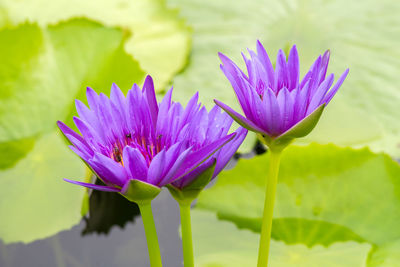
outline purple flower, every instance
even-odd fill
[[[72,144],[70,148],[83,159],[92,170],[106,185],[97,185],[64,179],[69,182],[97,190],[119,192],[132,201],[139,201],[152,199],[159,193],[160,188],[186,175],[234,137],[236,133],[228,134],[226,130],[222,133],[206,132],[214,138],[200,141],[199,125],[203,125],[204,111],[197,102],[197,93],[184,109],[180,104],[171,101],[172,89],[168,91],[160,104],[157,103],[152,78],[148,75],[141,90],[136,83],[126,97],[116,85],[112,85],[110,98],[103,94],[98,95],[92,88],[87,88],[87,97],[90,109],[80,101],[76,99],[76,107],[79,117],[74,117],[74,121],[82,136],[75,132],[59,120],[58,126],[66,137]]]
[[[260,134],[268,145],[280,149],[285,146],[294,138],[305,136],[314,128],[324,108],[331,100],[345,79],[348,73],[348,69],[343,73],[333,87],[334,74],[326,75],[330,54],[329,50],[318,57],[301,81],[300,80],[299,60],[296,46],[292,47],[287,60],[283,51],[279,50],[276,61],[276,65],[274,69],[266,51],[258,40],[257,45],[257,53],[249,49],[250,59],[242,53],[247,69],[248,75],[242,72],[237,65],[224,55],[220,53],[219,55],[222,62],[221,69],[229,80],[234,90],[245,116],[243,116],[228,106],[216,100],[217,104],[235,119],[239,124],[248,129]]]
[[[247,135],[247,129],[240,127],[236,131],[236,136],[230,142],[215,153],[206,161],[180,179],[170,184],[176,188],[176,189],[183,190],[187,187],[192,185],[200,177],[211,168],[211,173],[206,177],[203,185],[205,186],[208,182],[219,174],[233,156]],[[196,129],[193,133],[193,135],[189,137],[189,142],[196,146],[199,144],[205,144],[214,142],[227,134],[232,124],[233,120],[229,115],[221,110],[218,106],[214,106],[209,112],[203,107],[197,115],[199,118],[195,120],[202,123],[196,125]],[[193,102],[197,102],[198,94],[195,94],[189,103]]]

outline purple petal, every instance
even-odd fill
[[[324,97],[331,86],[334,80],[334,75],[332,74],[330,74],[325,81],[321,83],[319,87],[316,91],[314,95],[313,95],[309,105],[307,109],[306,116],[310,114],[321,104]]]
[[[177,180],[172,183],[175,187],[180,188],[182,188],[186,186],[192,182],[200,175],[212,165],[217,160],[213,157],[210,158],[189,173]]]
[[[275,81],[273,89],[276,94],[280,89],[288,84],[288,71],[286,62],[286,58],[284,52],[280,49],[278,53],[277,58],[275,70]]]
[[[268,87],[273,87],[274,83],[274,70],[270,60],[266,51],[260,41],[257,41],[257,53],[259,58],[263,65],[266,72],[267,72],[269,84],[268,83]]]
[[[158,106],[156,98],[153,80],[151,76],[149,75],[147,75],[143,86],[143,90],[146,95],[146,97],[149,107],[153,123],[154,126],[156,126],[156,124],[158,113]]]
[[[114,161],[114,160],[99,153],[96,153],[93,159],[89,160],[88,163],[93,169],[96,173],[105,183],[112,184],[122,187],[125,183],[128,178],[127,173],[123,166]]]
[[[266,115],[265,119],[268,123],[268,126],[270,134],[275,135],[279,135],[280,132],[283,125],[280,114],[279,106],[275,95],[273,91],[269,88],[264,92],[263,100],[263,104],[266,111],[265,113]]]
[[[68,179],[64,179],[64,181],[74,184],[86,187],[91,189],[108,192],[120,192],[120,189],[110,186],[94,185],[96,184],[85,183]]]
[[[233,156],[237,150],[244,140],[248,132],[246,128],[241,127],[235,132],[237,133],[233,140],[228,143],[228,144],[221,148],[218,155],[213,177],[214,178],[222,171]]]
[[[130,147],[131,146],[126,146],[123,151],[123,153],[124,167],[130,172],[131,176],[130,178],[142,181],[147,181],[147,174],[148,168],[147,163],[141,152],[138,149]]]
[[[285,88],[279,92],[277,99],[280,111],[280,117],[282,121],[282,125],[281,132],[285,131],[291,126],[293,119],[294,105],[294,101],[292,97],[292,96],[287,88]]]
[[[289,84],[288,89],[291,90],[298,87],[299,81],[299,58],[297,50],[296,45],[294,45],[291,50],[289,54],[288,61],[289,82]]]
[[[147,182],[154,185],[158,185],[158,183],[162,178],[161,176],[164,170],[165,166],[166,151],[167,150],[163,149],[153,158],[149,167],[148,172]]]
[[[233,138],[236,134],[237,133],[233,133],[220,139],[204,147],[203,147],[187,156],[185,161],[182,165],[177,172],[175,177],[178,178],[182,177],[191,171],[208,158]]]
[[[340,87],[344,81],[348,74],[349,70],[348,68],[341,76],[334,86],[327,94],[323,100],[324,103],[327,104],[328,104],[336,93],[337,91]]]
[[[259,127],[254,123],[235,111],[231,108],[223,103],[219,101],[214,99],[214,102],[226,112],[240,125],[254,132],[268,135],[268,133],[264,130]]]
[[[160,182],[159,185],[162,186],[169,184],[177,178],[175,175],[179,169],[185,161],[190,152],[191,152],[192,148],[190,147],[184,151],[173,161],[173,165],[170,167],[168,172],[163,178]]]

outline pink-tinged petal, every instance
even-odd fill
[[[122,187],[128,179],[128,175],[124,167],[110,158],[103,155],[99,153],[96,153],[93,159],[89,160],[88,163],[96,173],[105,183],[112,184]]]
[[[162,174],[165,168],[165,165],[166,149],[164,149],[158,153],[152,160],[149,167],[148,172],[147,182],[154,185],[158,185],[162,178]]]
[[[228,142],[233,139],[236,134],[237,133],[233,133],[220,139],[208,145],[203,147],[187,156],[185,161],[180,167],[175,176],[178,179],[184,176],[190,172],[202,163]]]
[[[329,92],[328,92],[323,100],[324,103],[327,104],[329,103],[346,78],[349,72],[349,69],[347,69],[341,76],[336,83]]]
[[[98,185],[87,183],[85,183],[68,179],[64,179],[64,181],[74,184],[78,185],[92,189],[101,191],[110,192],[120,192],[120,189],[116,188],[117,187],[107,186]]]
[[[281,131],[282,132],[288,129],[291,125],[293,120],[294,104],[294,100],[292,96],[287,88],[283,88],[279,93],[277,99],[280,111],[280,117],[282,121],[283,119]]]
[[[266,113],[265,111],[266,116],[265,118],[268,123],[268,127],[270,134],[274,136],[279,134],[283,125],[280,114],[279,106],[276,97],[274,93],[271,89],[268,88],[264,93],[263,100],[263,104],[266,111]]]
[[[297,93],[295,98],[294,109],[294,117],[293,122],[296,123],[304,117],[305,115],[306,110],[308,102],[308,97],[310,94],[311,87],[310,86],[311,82],[309,79],[308,81],[304,86],[302,89],[297,90]]]
[[[295,44],[290,51],[288,59],[288,66],[289,80],[289,84],[288,89],[291,90],[292,90],[298,86],[299,82],[299,71],[300,73],[299,66],[299,58],[296,46]]]
[[[243,116],[228,106],[223,103],[219,101],[214,99],[214,102],[226,112],[240,125],[245,128],[254,132],[264,134],[268,134],[267,132],[259,127],[254,123]]]
[[[274,84],[274,70],[271,62],[265,49],[259,40],[258,42],[257,40],[257,53],[259,58],[264,67],[265,71],[267,72],[269,84],[268,83],[268,87],[272,87]]]
[[[320,85],[313,96],[309,104],[307,109],[306,116],[312,113],[315,109],[321,105],[323,101],[322,101],[327,92],[331,86],[334,80],[334,74],[330,74]]]
[[[130,174],[130,178],[135,179],[142,181],[147,181],[147,174],[148,168],[147,163],[141,152],[138,149],[130,147],[131,146],[126,146],[123,151],[123,154],[124,166]]]
[[[145,93],[146,97],[149,107],[153,123],[154,126],[156,126],[157,119],[158,113],[158,106],[156,98],[153,80],[151,76],[149,75],[147,75],[143,87],[143,92]]]
[[[240,128],[236,130],[236,135],[233,140],[223,147],[216,153],[218,153],[217,160],[214,172],[212,178],[215,178],[225,167],[234,155],[244,140],[248,132],[246,128],[240,127]]]

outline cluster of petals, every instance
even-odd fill
[[[329,50],[317,58],[304,77],[300,80],[299,58],[296,46],[292,47],[287,60],[284,51],[279,50],[274,68],[265,49],[260,42],[257,42],[256,52],[249,50],[249,58],[242,54],[247,70],[246,75],[236,64],[223,54],[219,54],[222,63],[220,67],[231,83],[243,112],[244,116],[234,110],[222,102],[215,100],[216,104],[233,116],[238,123],[248,129],[273,138],[280,136],[306,118],[317,109],[328,104],[336,93],[348,74],[348,69],[343,73],[334,86],[334,74],[326,75],[330,56]]]
[[[81,135],[77,133],[59,120],[58,124],[59,128],[70,142],[70,148],[85,161],[92,170],[106,185],[99,185],[64,179],[69,182],[98,190],[118,192],[125,193],[130,180],[137,180],[160,188],[175,181],[178,188],[187,185],[213,160],[217,161],[215,173],[223,168],[246,136],[247,130],[241,127],[235,133],[229,133],[232,120],[216,106],[209,112],[198,102],[198,94],[194,95],[185,108],[179,103],[172,101],[172,89],[168,91],[160,103],[157,102],[153,81],[148,75],[142,89],[136,84],[128,92],[126,97],[114,83],[111,89],[110,99],[102,93],[98,94],[90,88],[86,89],[89,108],[80,101],[76,99],[76,107],[79,117],[72,118]]]

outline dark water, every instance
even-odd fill
[[[50,267],[54,266],[61,267],[84,267],[119,266],[123,267],[127,266],[144,267],[149,266],[147,248],[143,224],[136,205],[127,201],[122,197],[114,193],[95,192],[91,197],[91,213],[92,217],[88,220],[83,219],[80,224],[67,231],[62,232],[52,237],[27,244],[18,243],[7,245],[0,241],[0,267]],[[177,267],[182,266],[181,242],[179,236],[179,212],[177,204],[172,198],[167,190],[163,190],[159,196],[153,201],[153,208],[163,261],[165,267]]]
[[[102,267],[108,266],[123,267],[127,266],[142,267],[149,267],[147,245],[143,225],[137,206],[116,193],[93,191],[90,197],[90,216],[84,217],[79,224],[67,231],[63,231],[52,237],[27,244],[18,243],[6,245],[0,240],[0,267]],[[154,200],[152,204],[164,267],[183,267],[181,240],[179,234],[179,209],[177,204],[165,188]],[[226,169],[232,168],[240,157],[250,158],[257,154],[261,154],[267,152],[262,144],[258,143],[252,152],[241,156],[237,155],[231,160]]]

